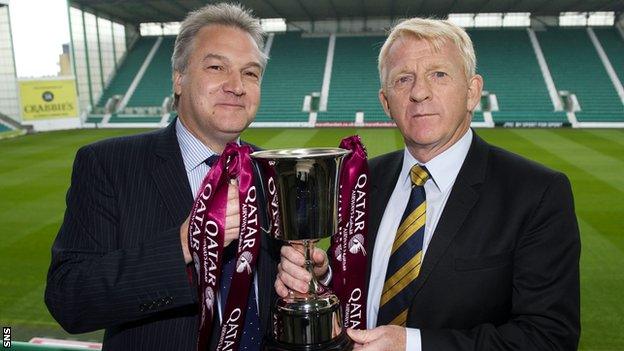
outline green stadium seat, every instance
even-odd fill
[[[389,120],[382,108],[378,99],[378,93],[380,86],[377,70],[377,56],[385,38],[381,36],[369,36],[365,37],[337,37],[336,41],[331,80],[328,99],[327,111],[319,113],[317,121],[322,122],[354,122],[356,113],[360,111],[364,113],[364,122],[388,122]]]
[[[124,95],[128,89],[133,80],[151,49],[156,41],[157,37],[143,37],[138,40],[132,49],[129,50],[126,57],[121,64],[111,81],[108,85],[97,103],[97,107],[104,107],[109,98],[115,95]]]
[[[593,30],[599,40],[611,63],[621,83],[624,83],[624,39],[617,31],[614,27],[602,28],[595,27]]]
[[[551,72],[555,85],[559,91],[566,90],[576,95],[582,111],[576,112],[578,122],[611,122],[624,120],[624,108],[608,75],[585,28],[549,28],[545,31],[536,32]]]
[[[495,122],[503,123],[511,121],[530,122],[567,122],[565,112],[555,112],[546,86],[526,29],[477,29],[468,31],[474,45],[477,58],[477,72],[484,77],[484,90],[496,95],[500,111],[493,111],[492,116]]]
[[[165,97],[172,95],[172,78],[171,59],[173,52],[175,40],[175,36],[165,36],[146,71],[129,101],[126,107],[161,106]]]
[[[309,112],[303,112],[302,109],[305,96],[315,92],[321,92],[328,42],[328,38],[302,38],[300,32],[290,32],[279,34],[275,34],[269,55],[269,59],[262,83],[262,91],[260,107],[255,120],[261,122],[281,122],[308,121]]]

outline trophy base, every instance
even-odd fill
[[[340,335],[328,342],[319,344],[308,344],[302,345],[282,343],[275,340],[267,340],[264,345],[263,351],[322,351],[349,351],[353,350],[354,344],[352,340],[348,336],[345,331],[340,334]]]

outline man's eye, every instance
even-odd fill
[[[211,70],[215,70],[219,71],[223,70],[223,66],[217,65],[211,65],[207,67]]]
[[[434,77],[437,78],[443,78],[447,76],[448,75],[444,72],[440,71],[436,71],[435,73],[434,71]]]
[[[245,72],[245,75],[249,77],[256,78],[256,79],[259,78],[259,74],[258,74],[254,72],[248,71],[249,72]]]
[[[405,75],[407,76],[401,76],[396,79],[395,84],[397,86],[402,87],[400,86],[405,86],[411,84],[413,81],[413,77],[409,75]]]

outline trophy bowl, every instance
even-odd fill
[[[330,237],[337,232],[338,218],[338,179],[342,158],[351,152],[340,148],[299,148],[293,149],[268,150],[255,152],[250,156],[273,167],[280,213],[279,228],[275,238],[294,246],[298,246],[305,258],[305,268],[313,275],[306,293],[290,292],[286,298],[278,298],[273,309],[271,337],[265,343],[265,350],[294,350],[298,351],[327,350],[352,350],[353,344],[342,327],[342,312],[338,298],[329,289],[318,282],[313,273],[312,251],[316,242],[321,239]]]

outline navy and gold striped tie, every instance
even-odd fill
[[[405,326],[410,302],[414,295],[415,281],[419,274],[422,260],[422,251],[426,214],[426,201],[424,185],[429,178],[427,170],[423,167],[414,164],[410,171],[410,175],[412,186],[410,197],[394,240],[389,261],[384,285],[381,297],[377,323],[378,326],[391,324]]]

